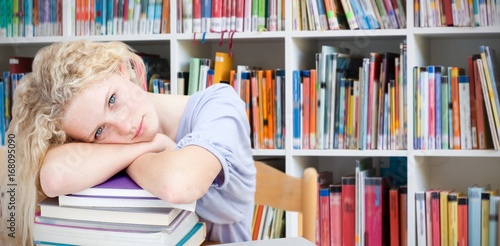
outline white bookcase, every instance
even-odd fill
[[[488,183],[494,188],[500,188],[500,180],[497,175],[500,171],[500,151],[488,150],[413,150],[412,87],[412,67],[419,65],[433,65],[458,66],[467,69],[467,56],[479,52],[479,45],[488,45],[500,52],[500,27],[455,27],[415,28],[413,24],[413,7],[408,3],[407,10],[407,28],[394,30],[369,30],[309,31],[292,31],[291,15],[292,11],[291,1],[286,1],[286,30],[281,32],[262,32],[234,33],[233,43],[234,64],[257,65],[268,69],[282,68],[286,69],[286,126],[287,132],[284,150],[254,150],[254,158],[277,157],[284,160],[286,172],[293,175],[300,175],[303,169],[309,166],[315,166],[319,171],[331,169],[337,182],[344,175],[354,172],[354,160],[363,157],[379,157],[394,156],[407,157],[408,195],[408,245],[416,245],[415,224],[414,192],[428,188],[445,188],[465,192],[467,187],[475,183],[484,184]],[[314,55],[325,44],[349,47],[352,53],[366,55],[371,51],[388,52],[399,52],[399,43],[407,39],[408,109],[408,150],[297,150],[292,148],[292,70],[314,68]],[[158,54],[170,60],[171,81],[176,81],[176,74],[180,71],[188,71],[190,57],[202,57],[213,58],[216,51],[229,51],[229,35],[224,33],[223,44],[219,46],[221,33],[207,33],[202,41],[203,34],[175,34],[175,25],[176,1],[171,0],[171,34],[147,35],[93,36],[69,36],[71,26],[67,1],[64,1],[64,35],[56,37],[14,38],[0,38],[0,71],[8,69],[8,57],[15,55],[22,56],[34,56],[39,48],[54,42],[82,39],[101,41],[124,41],[139,51]],[[296,236],[298,226],[296,213],[287,213],[286,236]],[[176,84],[172,83],[172,91],[176,92]]]

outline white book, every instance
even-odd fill
[[[182,209],[172,208],[106,208],[94,207],[90,208],[82,207],[75,207],[59,206],[58,198],[46,198],[39,203],[40,209],[40,215],[44,217],[73,220],[93,221],[98,222],[136,224],[141,225],[150,225],[167,226],[181,213]]]
[[[467,75],[462,75],[464,76],[459,76],[459,94],[460,116],[460,122],[461,144],[461,149],[472,149],[472,132],[471,128],[470,107],[470,101],[469,80]]]
[[[255,0],[245,0],[244,3],[244,8],[243,27],[243,31],[246,32],[251,32],[252,30],[252,1],[257,1]]]
[[[425,193],[422,191],[418,191],[416,192],[415,193],[415,203],[416,219],[415,217],[416,225],[416,232],[417,246],[427,246],[426,242],[427,243],[426,239],[427,235],[426,230],[427,232],[426,225],[426,214],[425,197]]]
[[[147,246],[152,245],[176,245],[199,223],[199,218],[196,213],[184,211],[182,216],[177,223],[169,228],[162,226],[131,226],[107,223],[89,222],[44,218],[39,216],[35,217],[35,221],[33,229],[33,235],[35,244],[48,244],[52,243],[81,245],[110,246],[128,246],[143,245]]]
[[[193,0],[182,0],[182,9],[183,17],[182,15],[183,25],[183,33],[193,33]]]

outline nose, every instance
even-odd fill
[[[129,116],[129,114],[128,109],[127,111],[125,107],[123,109],[117,110],[112,114],[109,116],[111,116],[109,120],[110,124],[111,127],[120,135],[134,135],[136,130]]]

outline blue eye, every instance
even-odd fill
[[[109,105],[113,105],[115,102],[116,101],[115,94],[113,94],[109,99],[108,103]]]
[[[94,137],[96,138],[94,139],[99,139],[100,135],[102,134],[103,128],[104,127],[99,127],[96,132]]]

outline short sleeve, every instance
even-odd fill
[[[255,188],[255,170],[250,142],[250,128],[245,109],[245,105],[232,87],[224,84],[217,84],[191,96],[190,100],[183,116],[177,138],[177,148],[182,148],[191,145],[195,145],[205,148],[218,158],[222,166],[222,171],[213,183],[207,194],[198,201],[197,212],[207,220],[223,224],[242,220],[253,209],[247,204],[253,204],[253,199]]]

